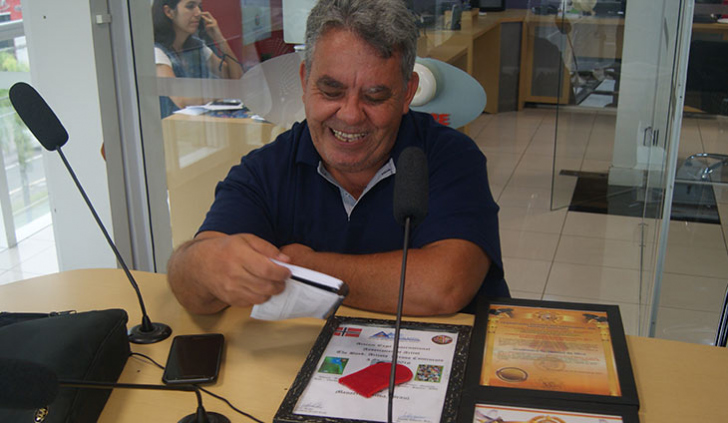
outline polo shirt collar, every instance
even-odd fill
[[[313,143],[307,121],[304,120],[301,124],[302,128],[301,127],[302,132],[299,141],[299,145],[297,146],[296,161],[297,164],[301,163],[317,167],[321,160],[320,156],[314,146]]]

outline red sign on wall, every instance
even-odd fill
[[[22,19],[21,0],[0,0],[0,15],[9,13],[11,18],[0,19],[0,21],[11,21],[18,20]]]
[[[449,113],[441,114],[435,113],[431,113],[431,114],[435,120],[437,122],[443,125],[449,126],[450,124],[450,115]]]

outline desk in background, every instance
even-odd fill
[[[553,104],[570,104],[573,100],[571,78],[571,72],[577,70],[584,71],[588,70],[584,65],[577,67],[579,60],[618,64],[621,60],[624,29],[624,18],[582,16],[575,18],[564,18],[553,15],[535,15],[529,14],[524,21],[524,36],[522,44],[521,67],[518,96],[518,110],[522,110],[526,102]],[[564,33],[567,40],[561,39]]]
[[[169,324],[176,335],[219,331],[226,336],[226,350],[219,380],[210,390],[229,399],[234,405],[264,421],[270,422],[319,334],[324,322],[316,319],[298,319],[276,322],[257,321],[249,318],[250,309],[229,309],[214,316],[198,316],[189,314],[178,304],[168,288],[165,275],[134,271],[152,320]],[[728,422],[728,411],[723,403],[728,393],[728,349],[647,338],[628,336],[627,341],[641,405],[639,414],[641,423],[687,422]],[[141,319],[136,297],[122,271],[114,269],[92,269],[64,272],[0,286],[0,310],[45,312],[72,309],[83,311],[95,309],[124,308],[129,313],[130,325],[136,325]],[[114,390],[99,421],[103,422],[174,421],[194,411],[196,400],[192,393]],[[133,357],[128,360],[119,382],[161,384],[162,371],[141,358]],[[132,351],[146,354],[164,364],[171,342],[170,338],[154,345],[132,345]],[[205,409],[225,414],[234,422],[249,422],[219,401],[204,394]],[[421,321],[472,325],[474,316],[459,314],[437,318],[415,319]],[[342,307],[338,314],[376,318],[394,318],[389,316]]]
[[[526,14],[526,10],[509,10],[501,12],[490,12],[479,16],[476,10],[462,14],[461,29],[456,31],[446,30],[423,30],[418,44],[418,56],[438,59],[459,68],[474,77],[483,86],[488,99],[484,112],[497,113],[501,111],[515,110],[518,86],[518,75],[520,48],[522,36],[522,23]]]
[[[241,158],[254,149],[261,147],[275,139],[285,129],[269,123],[257,121],[249,118],[222,118],[203,115],[195,116],[175,114],[162,120],[168,194],[172,232],[172,242],[174,247],[192,238],[201,224],[214,199],[214,189],[218,182],[224,179],[231,167],[239,163]]]

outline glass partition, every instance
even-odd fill
[[[653,293],[658,291],[664,259],[660,246],[668,238],[660,230],[663,226],[663,214],[671,209],[665,199],[668,194],[669,152],[677,146],[671,143],[673,130],[679,131],[680,118],[673,112],[679,104],[678,45],[684,30],[680,19],[686,3],[625,1],[601,2],[564,1],[555,2],[532,1],[526,19],[527,41],[535,52],[525,60],[533,63],[522,78],[526,83],[525,103],[555,104],[553,121],[554,139],[551,209],[567,208],[566,227],[578,221],[590,221],[594,226],[566,236],[562,235],[557,260],[576,261],[601,279],[597,289],[607,289],[607,285],[624,284],[622,309],[630,326],[636,324],[639,334],[648,334],[654,321],[652,311],[657,305]],[[576,260],[566,257],[569,249],[590,249],[597,256]],[[572,269],[576,263],[554,263],[557,270]]]
[[[265,72],[259,72],[260,64],[294,51],[295,44],[284,41],[282,0],[181,0],[175,7],[165,6],[160,1],[152,1],[150,6],[133,2],[131,14],[137,77],[141,108],[144,149],[147,171],[166,181],[165,193],[158,192],[160,185],[151,188],[150,195],[154,197],[161,195],[167,198],[168,214],[151,222],[158,227],[170,226],[170,232],[163,231],[155,237],[156,268],[163,268],[173,248],[194,236],[213,200],[215,186],[246,153],[273,140],[284,128],[273,123],[270,118],[278,105],[276,96],[281,85],[280,80],[265,80]],[[294,63],[295,82],[298,78],[298,66]]]
[[[728,151],[728,28],[728,6],[721,1],[696,1],[692,21],[692,36],[689,46],[682,130],[680,134],[680,146],[675,158],[676,164],[672,214],[665,250],[666,255],[660,290],[656,298],[657,308],[654,313],[653,335],[657,337],[707,344],[714,344],[728,285],[728,256],[726,232],[728,181],[724,167]]]
[[[718,309],[728,263],[722,226],[689,218],[674,219],[680,199],[708,196],[707,185],[713,192],[712,207],[701,203],[697,215],[723,215],[721,204],[728,202],[719,181],[724,181],[722,140],[726,127],[721,117],[724,99],[693,92],[689,76],[684,110],[709,106],[714,111],[687,116],[681,133],[682,83],[679,73],[687,25],[684,12],[692,2],[620,0],[592,2],[569,0],[525,0],[504,11],[483,13],[442,1],[430,2],[433,10],[417,10],[422,28],[417,55],[439,59],[471,74],[484,87],[487,96],[486,113],[465,128],[488,157],[490,185],[501,207],[501,232],[507,279],[517,296],[620,304],[628,333],[669,337],[671,333],[699,333],[684,321],[692,315],[711,322]],[[151,217],[152,226],[171,229],[154,239],[158,268],[163,268],[173,247],[193,237],[213,199],[215,185],[244,154],[267,143],[291,125],[279,116],[295,116],[284,99],[297,96],[297,65],[279,60],[301,60],[290,54],[300,42],[301,25],[293,25],[294,39],[286,37],[286,8],[308,9],[315,1],[261,0],[180,1],[215,18],[212,43],[194,27],[204,68],[196,73],[175,75],[175,62],[165,70],[155,40],[150,6],[130,1],[144,152],[150,199],[165,198],[163,218]],[[698,301],[686,293],[695,281],[704,281],[698,297],[712,301],[709,311],[694,309]],[[524,288],[525,279],[540,279],[539,288],[528,291]],[[678,182],[688,176],[691,187],[671,183],[676,174]],[[287,15],[299,23],[304,20],[299,11]],[[669,158],[678,152],[677,135],[682,134],[678,161]],[[682,268],[680,257],[698,255]],[[570,279],[576,288],[558,290]],[[662,219],[672,206],[673,220]],[[704,32],[711,35],[718,27],[709,25]],[[692,35],[704,30],[696,23]],[[240,72],[220,72],[239,66]],[[669,322],[683,320],[682,327]],[[701,258],[712,264],[699,265]]]
[[[8,97],[8,89],[17,82],[30,82],[29,65],[21,14],[8,6],[5,12],[0,14],[0,130],[2,130],[0,156],[4,171],[0,175],[0,203],[2,207],[3,223],[0,227],[5,233],[0,238],[0,246],[5,247],[13,247],[17,243],[51,224],[49,201],[41,154],[42,148],[14,111]]]
[[[723,14],[713,6],[707,18],[698,3],[693,17],[691,2],[623,2],[624,9],[613,14],[600,12],[589,2],[561,2],[553,16],[546,17],[533,7],[534,37],[547,50],[559,51],[559,60],[551,58],[557,72],[540,71],[542,78],[550,77],[551,91],[540,93],[556,105],[552,209],[568,207],[567,223],[576,218],[574,213],[605,214],[607,227],[623,227],[624,238],[615,231],[600,246],[605,249],[618,248],[632,255],[639,288],[632,303],[638,306],[639,334],[709,344],[714,340],[726,287],[728,258],[720,211],[724,186],[722,167],[726,150],[720,148],[723,125],[726,67],[719,62],[728,56],[719,54],[728,39],[719,21]],[[599,267],[609,268],[618,265],[603,255]],[[585,50],[579,47],[583,42],[592,44]],[[543,102],[547,99],[533,97],[530,101]],[[687,67],[687,78],[679,75]],[[683,105],[682,89],[686,90]]]

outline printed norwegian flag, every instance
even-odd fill
[[[362,329],[361,328],[339,327],[335,330],[334,335],[336,336],[357,337],[359,337],[361,333]]]

